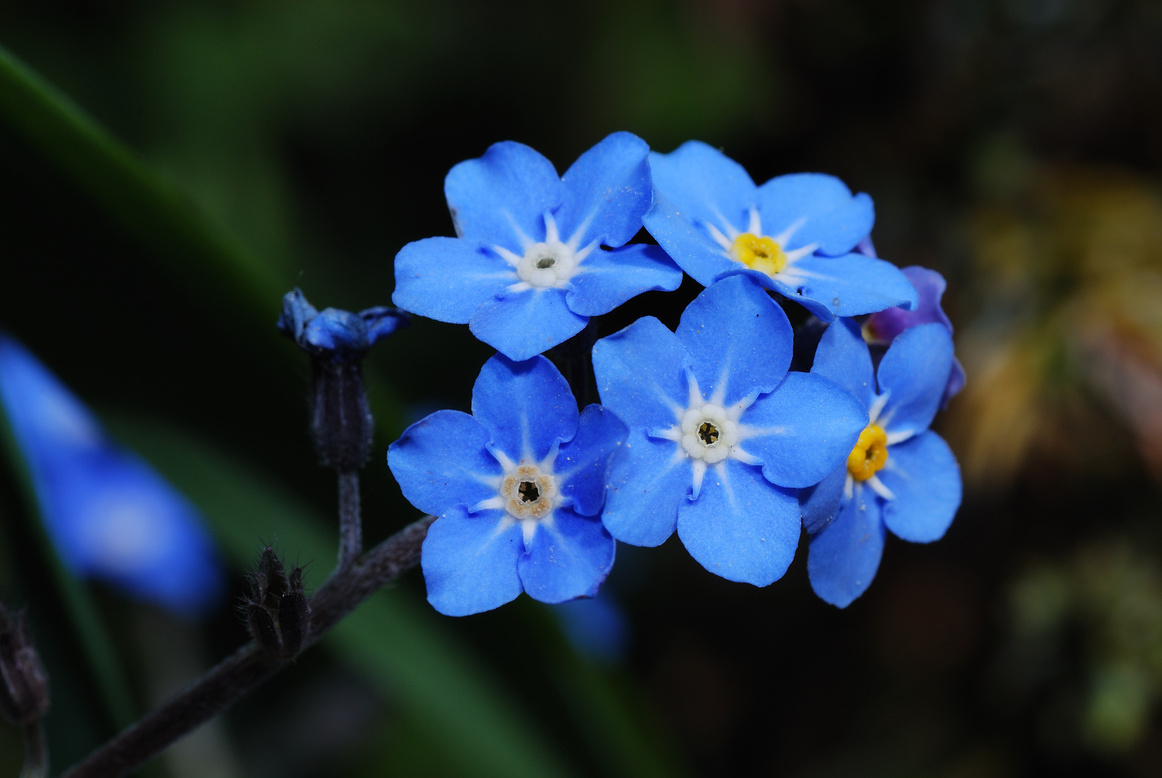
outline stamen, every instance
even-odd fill
[[[551,473],[546,473],[535,465],[521,464],[505,476],[501,484],[499,497],[503,500],[505,509],[513,518],[522,520],[541,519],[550,514],[557,505],[559,496],[556,479]]]
[[[873,478],[877,472],[883,468],[888,459],[888,446],[887,435],[881,427],[871,424],[862,431],[856,444],[847,459],[847,469],[852,478],[861,482]]]
[[[749,268],[762,272],[770,276],[774,276],[782,272],[788,264],[788,260],[780,245],[770,237],[756,235],[748,232],[739,235],[734,241],[732,248],[732,254],[735,259]]]

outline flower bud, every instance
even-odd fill
[[[310,627],[310,609],[303,589],[301,568],[295,567],[288,577],[282,564],[271,547],[267,546],[260,557],[257,569],[251,576],[252,597],[244,599],[244,609],[248,628],[253,638],[268,654],[288,660],[298,654]]]

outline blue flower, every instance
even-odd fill
[[[657,197],[643,220],[646,228],[682,269],[705,287],[730,274],[743,274],[801,304],[823,320],[869,313],[894,306],[912,307],[917,295],[903,274],[891,264],[854,251],[869,234],[875,217],[871,199],[865,194],[854,195],[838,178],[820,174],[798,174],[775,177],[758,188],[740,165],[705,143],[690,141],[668,155],[650,153],[650,164]]]
[[[953,348],[949,330],[940,323],[926,323],[906,329],[895,338],[876,370],[857,323],[843,318],[830,325],[819,344],[811,374],[826,376],[846,387],[860,400],[868,422],[846,462],[815,487],[801,491],[804,526],[811,535],[807,570],[814,590],[823,600],[843,608],[865,591],[877,571],[887,531],[912,542],[931,542],[942,537],[953,519],[961,501],[961,481],[957,461],[946,443],[928,428],[938,408],[952,366]]]
[[[560,178],[550,162],[528,146],[513,142],[494,143],[481,158],[458,163],[446,177],[445,191],[458,237],[435,237],[407,244],[396,256],[394,303],[408,311],[444,322],[468,323],[473,334],[516,362],[541,353],[580,332],[592,316],[607,313],[634,296],[650,290],[675,290],[683,275],[656,245],[624,245],[639,231],[652,194],[645,142],[630,133],[613,133],[584,154]]]
[[[800,533],[800,511],[795,489],[813,485],[841,464],[866,422],[866,413],[850,393],[823,377],[789,371],[793,334],[786,315],[765,291],[746,277],[729,277],[707,288],[686,309],[675,333],[650,316],[595,344],[593,362],[602,402],[631,426],[627,443],[613,461],[603,521],[616,539],[642,546],[660,546],[675,530],[692,556],[708,570],[729,579],[764,586],[782,576],[793,557]]]
[[[600,522],[609,459],[624,440],[627,428],[612,413],[595,404],[579,412],[570,388],[556,368],[543,356],[517,364],[498,354],[485,363],[473,389],[472,415],[452,410],[438,411],[410,427],[388,449],[388,464],[406,498],[420,510],[437,516],[424,542],[421,563],[431,604],[446,615],[468,615],[497,607],[526,592],[535,599],[551,604],[594,595],[612,567],[616,543]]]
[[[307,301],[300,290],[296,289],[284,295],[282,311],[277,323],[277,328],[313,357],[338,362],[354,362],[362,359],[374,343],[409,323],[406,313],[384,306],[378,306],[356,313],[327,307],[320,313]]]
[[[217,555],[195,509],[143,460],[111,443],[89,412],[41,363],[13,339],[0,334],[0,396],[17,446],[25,459],[48,533],[65,565],[77,576],[105,579],[132,596],[184,613],[203,612],[219,604],[224,585]]]
[[[919,302],[912,311],[899,308],[890,308],[873,314],[865,321],[863,329],[866,340],[873,344],[888,345],[904,330],[920,324],[935,322],[945,325],[951,335],[953,331],[952,324],[941,305],[941,299],[946,287],[946,281],[940,273],[920,266],[908,266],[902,271],[917,291]],[[954,358],[947,385],[942,397],[941,408],[946,407],[949,400],[961,390],[965,383],[965,373],[958,359]]]

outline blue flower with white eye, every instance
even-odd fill
[[[650,316],[594,344],[593,363],[602,402],[630,426],[629,440],[614,459],[602,520],[616,539],[640,546],[660,546],[675,530],[692,556],[708,570],[728,579],[766,586],[781,577],[793,558],[801,528],[796,489],[815,484],[842,463],[866,422],[866,412],[849,392],[824,377],[789,371],[793,334],[785,313],[764,290],[745,277],[729,277],[707,288],[686,308],[675,333]]]
[[[396,256],[394,303],[405,310],[440,321],[469,324],[472,333],[514,361],[525,360],[563,342],[583,329],[590,317],[607,313],[636,295],[652,290],[674,291],[681,283],[682,273],[656,245],[624,245],[638,232],[652,196],[646,143],[630,133],[618,131],[584,153],[561,177],[541,154],[518,142],[493,144],[482,157],[457,164],[446,177],[445,192],[458,237],[434,237],[407,244]]]
[[[917,295],[903,274],[892,264],[854,251],[870,232],[874,219],[872,200],[865,194],[854,195],[839,179],[823,174],[795,174],[776,177],[758,187],[739,164],[705,143],[689,141],[670,154],[650,153],[650,164],[657,197],[643,220],[645,227],[684,271],[706,287],[727,275],[742,274],[804,306],[821,319],[870,313],[894,306],[912,307]]]
[[[439,411],[412,425],[388,449],[388,464],[405,497],[420,510],[437,516],[424,541],[421,563],[431,605],[446,615],[467,615],[493,609],[514,599],[523,591],[541,602],[554,603],[595,595],[614,563],[615,543],[600,521],[609,459],[626,438],[626,427],[614,414],[595,404],[579,413],[570,387],[555,367],[544,356],[516,363],[498,354],[485,363],[473,388],[472,415],[452,410]]]
[[[813,488],[801,490],[804,528],[811,534],[808,561],[809,578],[816,593],[825,601],[844,608],[867,589],[879,566],[887,531],[912,542],[929,542],[942,538],[960,505],[962,488],[958,465],[948,445],[929,428],[941,401],[953,363],[953,349],[950,331],[941,323],[925,323],[906,329],[896,336],[875,371],[858,323],[840,318],[829,327],[820,340],[811,372],[839,382],[858,398],[868,422],[845,462]]]
[[[0,396],[14,439],[27,465],[48,534],[65,565],[77,576],[103,579],[135,597],[187,614],[203,612],[219,604],[223,590],[222,570],[212,543],[194,507],[145,462],[109,441],[92,415],[37,359],[13,339],[0,334]]]

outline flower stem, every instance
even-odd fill
[[[219,713],[291,662],[293,658],[277,658],[261,650],[255,641],[244,646],[177,695],[108,742],[65,773],[63,778],[114,778],[128,773],[187,733]],[[419,564],[422,543],[435,517],[427,516],[413,523],[384,541],[348,567],[336,571],[315,593],[310,600],[311,630],[303,644],[304,648],[312,644],[351,611],[381,587]]]
[[[357,561],[362,553],[362,540],[361,509],[358,472],[354,470],[339,471],[338,478],[340,534],[339,545],[338,571],[344,570]]]
[[[43,725],[39,718],[38,720],[23,725],[22,730],[24,745],[25,760],[19,778],[47,778],[48,772],[48,756]]]

